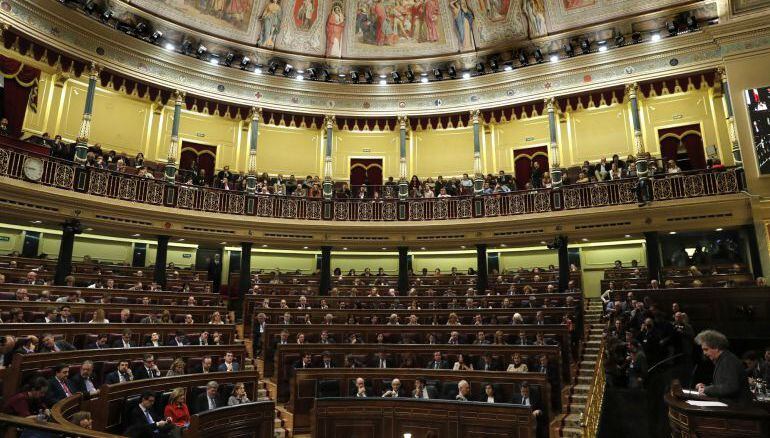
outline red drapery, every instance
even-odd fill
[[[547,146],[539,146],[514,150],[514,167],[517,189],[524,189],[527,182],[530,182],[531,176],[531,167],[533,162],[538,162],[542,172],[548,171],[549,167],[548,163]]]
[[[8,119],[10,134],[17,137],[20,136],[26,111],[28,104],[35,112],[37,109],[37,87],[40,74],[40,70],[25,65],[19,61],[0,55],[0,69],[5,79],[4,84],[3,103],[3,117]]]
[[[350,182],[351,186],[358,186],[362,185],[373,186],[380,186],[383,182],[383,178],[382,159],[351,158],[350,165]]]
[[[204,169],[206,173],[206,177],[207,181],[211,181],[212,176],[215,170],[217,148],[213,146],[191,142],[183,141],[180,159],[180,169],[187,170],[191,169],[193,162],[197,161],[199,169]]]
[[[702,169],[706,167],[706,158],[699,124],[692,124],[677,127],[661,129],[658,130],[658,136],[661,147],[661,156],[666,162],[673,159],[682,170]]]

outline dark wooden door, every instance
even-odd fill
[[[538,146],[527,148],[514,150],[514,166],[517,189],[521,190],[525,188],[526,183],[531,181],[531,173],[532,163],[536,162],[539,164],[541,172],[545,172],[549,171],[549,166],[547,146]]]
[[[679,168],[684,171],[696,169],[702,169],[706,167],[706,160],[700,124],[692,124],[677,127],[658,129],[658,137],[661,149],[661,154],[664,161],[663,167],[665,170],[666,164],[669,160],[675,160]]]
[[[217,147],[214,146],[185,141],[182,144],[179,168],[183,171],[192,169],[193,163],[197,163],[198,169],[204,169],[207,177],[207,182],[211,182],[211,178],[215,170]]]
[[[355,194],[358,193],[358,187],[365,185],[369,188],[369,195],[372,195],[373,190],[379,190],[379,186],[383,185],[383,169],[382,165],[383,161],[381,158],[351,158],[350,165],[350,184]]]

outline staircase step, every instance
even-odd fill
[[[585,404],[583,403],[572,403],[569,407],[570,412],[573,413],[579,414],[579,413],[584,411],[585,409]]]
[[[565,426],[571,427],[580,428],[580,414],[570,413],[565,417],[564,422]]]
[[[560,432],[561,432],[560,436],[567,438],[583,438],[583,429],[578,427],[568,427],[564,426],[566,427],[561,428]]]

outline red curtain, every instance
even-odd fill
[[[675,160],[678,166],[683,170],[701,169],[706,167],[706,158],[699,123],[677,127],[661,129],[658,130],[658,136],[661,147],[661,154],[664,161]]]
[[[25,65],[17,60],[0,55],[0,69],[5,79],[4,83],[3,102],[3,117],[7,118],[9,123],[9,130],[13,136],[20,137],[26,111],[28,104],[35,112],[37,109],[37,87],[40,74],[40,70]]]
[[[350,164],[350,186],[357,186],[364,185],[371,186],[380,186],[383,182],[383,178],[382,159],[372,159],[352,158]]]
[[[514,167],[517,189],[524,189],[525,185],[531,180],[531,167],[533,162],[538,162],[542,172],[546,172],[549,168],[547,150],[547,146],[534,147],[514,150]]]
[[[215,167],[217,148],[213,146],[185,141],[182,144],[182,149],[180,159],[180,169],[187,170],[191,169],[193,162],[197,161],[199,169],[204,169],[207,177],[207,181],[211,181],[211,178],[215,171]]]

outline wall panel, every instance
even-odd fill
[[[396,181],[399,177],[399,131],[374,132],[354,131],[335,131],[334,136],[333,161],[333,179],[338,180],[349,180],[350,158],[383,158],[383,182],[387,181],[388,176],[393,176]]]
[[[443,130],[420,131],[412,133],[415,138],[413,172],[423,178],[430,176],[435,180],[437,176],[441,175],[445,177],[460,176],[465,173],[471,174],[473,170],[473,128],[460,128]]]
[[[282,174],[286,176],[293,174],[304,179],[306,175],[319,175],[321,166],[320,137],[320,131],[311,129],[278,127],[262,124],[259,128],[259,135],[257,153],[257,168],[259,173],[266,172],[271,175]]]

